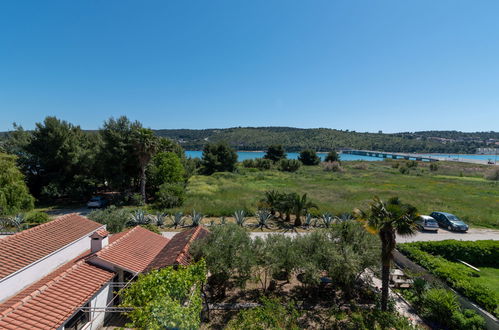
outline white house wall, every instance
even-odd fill
[[[75,258],[90,249],[91,244],[90,233],[89,234],[55,252],[29,265],[17,272],[0,280],[0,302],[13,295],[30,285],[41,279],[45,276],[52,272],[60,266]]]

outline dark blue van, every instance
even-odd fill
[[[459,231],[464,232],[468,231],[469,227],[467,224],[466,224],[456,216],[452,214],[444,212],[433,212],[429,215],[432,217],[436,220],[440,227],[447,229],[451,231]]]

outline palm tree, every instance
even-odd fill
[[[140,190],[144,203],[146,202],[146,168],[149,162],[156,151],[158,145],[158,141],[151,129],[139,128],[134,133],[133,139],[135,148],[139,163],[140,169]]]
[[[381,307],[382,311],[386,311],[388,302],[390,265],[393,258],[393,251],[396,245],[396,235],[404,236],[409,235],[413,235],[417,231],[416,220],[418,217],[416,208],[409,204],[402,203],[398,197],[390,198],[386,203],[376,196],[370,204],[368,212],[357,210],[354,211],[355,215],[360,219],[365,221],[366,227],[370,232],[379,234],[382,246],[381,253],[382,288]]]
[[[269,209],[272,216],[275,216],[276,210],[278,206],[278,204],[282,198],[282,193],[279,192],[274,190],[270,190],[265,192],[265,197],[263,198],[261,202]]]
[[[299,226],[303,225],[301,219],[302,215],[307,213],[309,209],[316,208],[318,208],[316,204],[307,199],[307,194],[304,194],[301,196],[295,193],[293,194],[292,195],[292,208],[293,212],[295,215],[295,221],[294,226]]]

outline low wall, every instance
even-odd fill
[[[445,288],[454,292],[457,296],[458,300],[462,307],[467,309],[471,309],[475,311],[484,318],[486,323],[487,329],[491,329],[495,330],[499,329],[499,320],[491,314],[461,295],[441,280],[436,277],[427,271],[426,269],[415,263],[398,251],[396,249],[394,252],[394,261],[397,266],[403,269],[407,269],[414,273],[422,274],[420,276],[426,280],[432,283],[439,283]]]

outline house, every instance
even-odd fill
[[[207,230],[201,227],[191,229],[174,236],[171,240],[138,226],[117,234],[109,235],[104,226],[89,219],[75,214],[68,214],[49,222],[0,240],[0,329],[96,329],[101,327],[109,313],[109,308],[117,303],[115,291],[135,278],[139,273],[168,266],[189,264],[190,256],[187,251],[193,240],[201,238],[207,234]]]

